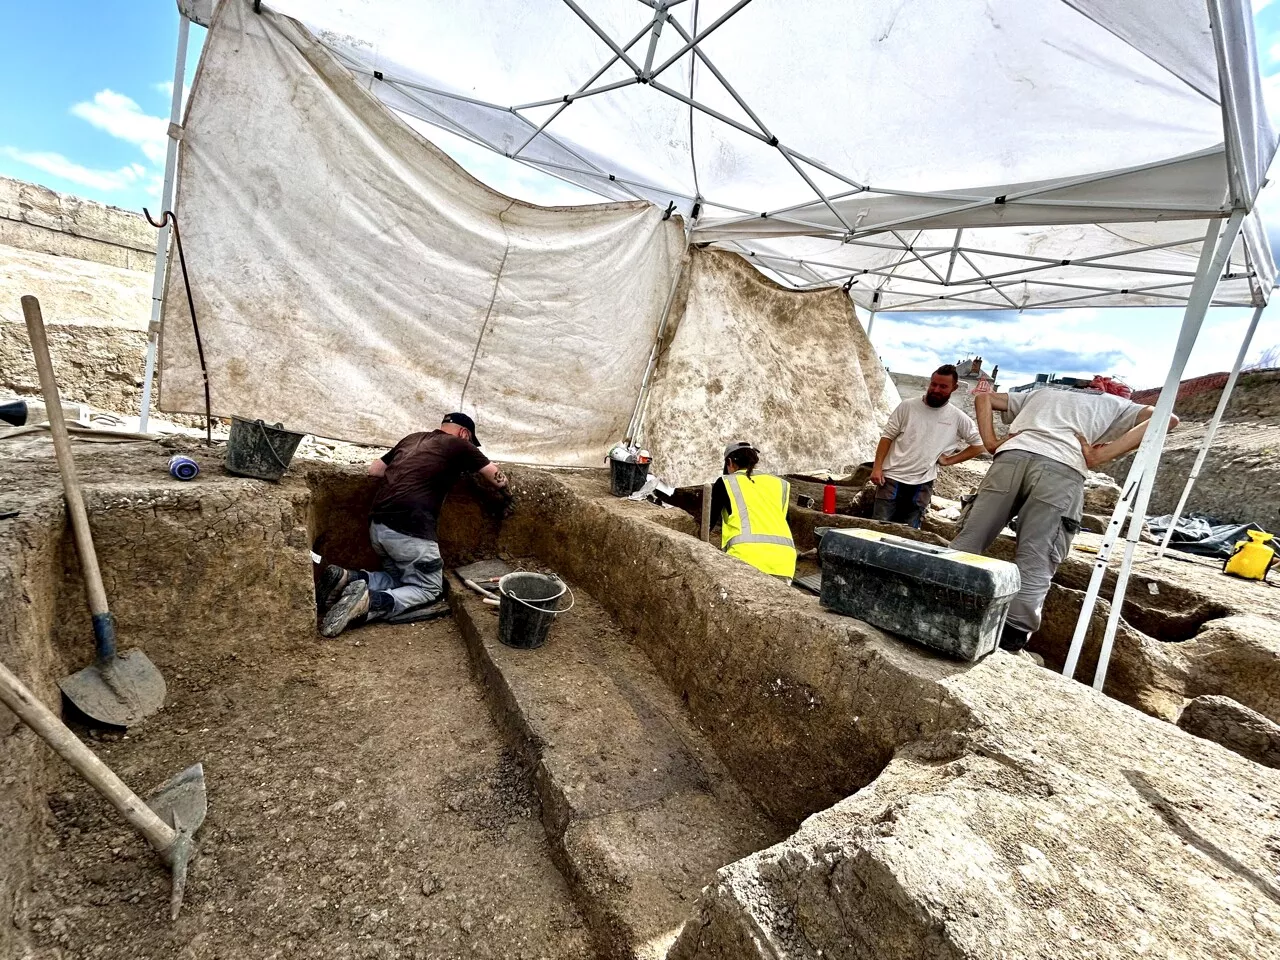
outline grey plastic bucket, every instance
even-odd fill
[[[273,482],[278,482],[291,461],[304,434],[285,430],[280,423],[270,426],[259,419],[253,421],[233,415],[225,459],[225,467],[228,473]]]
[[[535,573],[517,572],[504,575],[498,582],[499,606],[499,639],[506,646],[521,649],[531,649],[539,647],[546,641],[551,625],[558,614],[568,611],[559,609],[559,604],[568,587],[557,577]]]
[[[610,457],[611,477],[611,493],[617,497],[628,497],[643,487],[647,479],[652,463],[636,463],[620,460]]]

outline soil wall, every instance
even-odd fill
[[[60,563],[60,532],[64,521],[61,505],[52,505],[31,516],[0,521],[0,662],[21,678],[45,702],[57,701],[55,681],[64,667],[52,644]],[[0,706],[0,957],[20,956],[15,915],[21,915],[29,890],[30,866],[41,825],[48,811],[43,801],[52,780],[46,747],[13,715]]]
[[[1239,375],[1223,418],[1243,420],[1280,417],[1280,370],[1267,369],[1243,372]],[[1183,381],[1182,395],[1175,404],[1175,414],[1187,419],[1206,420],[1211,418],[1220,401],[1226,374],[1197,379],[1214,382],[1208,389],[1195,389],[1196,381]],[[1139,402],[1154,404],[1158,396],[1158,389],[1153,396],[1144,396]]]
[[[62,401],[85,403],[104,410],[136,415],[140,408],[146,345],[146,332],[112,327],[53,324],[46,315],[46,328],[55,375]],[[16,321],[0,316],[0,397],[10,394],[39,399],[41,391],[26,329],[19,311],[15,310]],[[153,402],[152,412],[161,415]]]
[[[80,402],[109,411],[136,414],[140,404],[147,328],[150,318],[156,232],[141,215],[0,176],[0,322],[0,399],[6,395],[39,396],[40,389],[18,300],[24,295],[38,297],[47,327],[54,366],[64,400]]]

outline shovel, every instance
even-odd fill
[[[162,675],[140,649],[116,654],[114,618],[110,614],[63,414],[38,300],[30,295],[21,298],[28,334],[38,370],[66,499],[86,583],[95,640],[96,662],[58,683],[66,697],[87,717],[104,724],[129,727],[162,708],[167,689]]]
[[[171,920],[176,920],[182,905],[187,867],[194,850],[194,835],[202,824],[207,812],[207,800],[202,765],[197,763],[172,778],[144,802],[135,794],[2,664],[0,664],[0,700],[64,759],[96,790],[113,805],[146,840],[173,874],[170,907]]]

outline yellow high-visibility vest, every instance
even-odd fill
[[[787,481],[765,473],[748,477],[743,471],[722,476],[733,505],[732,513],[722,514],[722,548],[730,555],[738,558],[767,574],[789,578],[795,575],[796,553],[787,518],[790,487]]]

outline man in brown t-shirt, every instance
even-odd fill
[[[333,638],[345,629],[374,619],[400,623],[424,619],[437,614],[443,587],[443,565],[437,541],[437,518],[448,492],[463,473],[473,473],[496,491],[506,492],[508,480],[480,450],[473,419],[456,411],[445,416],[439,430],[409,435],[369,467],[369,474],[381,480],[370,514],[370,541],[383,563],[382,571],[349,570],[335,565],[327,566],[322,575],[318,593],[325,607],[320,634]]]

